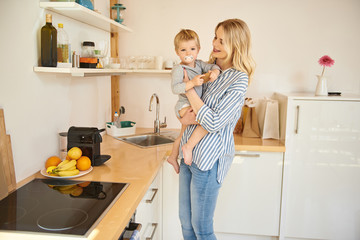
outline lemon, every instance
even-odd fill
[[[68,154],[68,156],[71,160],[75,160],[79,159],[82,155],[82,153],[81,149],[77,147],[74,147],[69,150],[67,156]]]

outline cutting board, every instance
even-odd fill
[[[3,109],[0,109],[0,199],[6,196],[11,192],[16,189],[16,183],[14,167],[10,135],[6,134],[5,120],[4,113]]]

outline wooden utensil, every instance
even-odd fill
[[[204,81],[204,83],[208,82],[210,79],[210,72],[206,73],[203,77],[201,77]]]

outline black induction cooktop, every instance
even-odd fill
[[[96,182],[87,182],[70,180],[54,179],[35,179],[21,187],[0,201],[0,231],[20,231],[61,234],[78,235],[88,235],[95,226],[103,213],[119,198],[123,191],[127,188],[128,184],[124,183]]]

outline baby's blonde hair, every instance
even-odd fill
[[[221,25],[224,30],[224,47],[227,53],[227,57],[224,62],[230,61],[234,69],[244,72],[248,74],[249,80],[249,85],[252,80],[255,68],[255,62],[252,56],[251,51],[251,38],[250,31],[246,23],[239,19],[229,19],[219,23],[216,27],[215,32]],[[209,63],[214,63],[216,59],[210,55]]]
[[[200,41],[198,36],[196,32],[190,29],[183,29],[175,36],[174,41],[175,50],[177,50],[179,47],[180,42],[185,41],[195,40],[197,46],[200,50]]]

